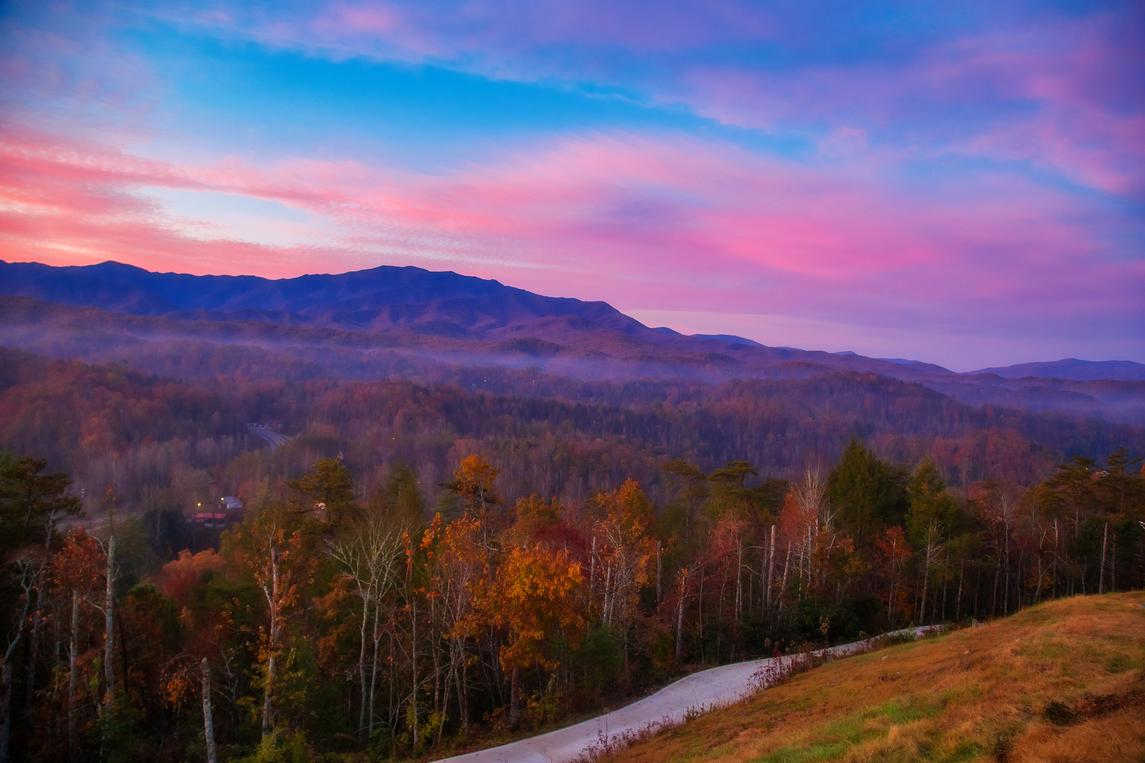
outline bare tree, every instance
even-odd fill
[[[380,624],[380,610],[382,601],[396,581],[398,567],[402,553],[402,536],[379,516],[372,515],[353,526],[347,534],[328,543],[327,552],[355,588],[361,607],[361,618],[359,626],[359,649],[357,669],[360,691],[359,734],[367,739],[373,734],[374,712],[374,695],[378,666],[378,651],[383,634]],[[367,649],[372,643],[372,656],[367,660]]]

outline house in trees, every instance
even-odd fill
[[[202,503],[197,504],[198,511],[192,515],[191,522],[202,527],[212,529],[222,529],[231,524],[241,522],[243,518],[244,502],[236,496],[224,496],[219,499],[219,509],[215,511],[202,511]]]

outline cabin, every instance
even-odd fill
[[[214,511],[202,511],[203,507],[201,502],[196,505],[198,510],[189,518],[192,523],[201,527],[212,529],[222,529],[231,524],[237,523],[242,521],[245,504],[239,497],[229,495],[219,498],[219,509]]]

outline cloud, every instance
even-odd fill
[[[660,108],[686,107],[699,116],[754,131],[803,134],[828,152],[838,150],[841,134],[864,135],[864,143],[851,142],[851,152],[874,144],[929,157],[953,154],[1047,171],[1078,185],[1141,201],[1145,188],[1142,123],[1145,118],[1145,14],[1138,3],[1115,3],[1090,12],[1068,14],[1048,8],[1039,13],[999,7],[994,14],[946,16],[935,6],[898,9],[899,29],[847,5],[779,4],[767,7],[733,0],[700,3],[508,2],[481,0],[404,4],[338,1],[312,4],[227,4],[207,10],[171,9],[162,17],[170,24],[318,56],[426,63],[499,79],[585,84],[627,92],[643,103]]]
[[[383,263],[455,268],[546,293],[606,299],[621,307],[732,314],[782,314],[805,325],[846,323],[878,334],[904,325],[961,336],[1006,334],[1077,340],[1096,331],[1127,331],[1145,316],[1139,296],[1145,281],[1145,263],[1105,234],[1142,228],[1113,209],[1010,175],[977,172],[938,184],[887,186],[865,162],[800,163],[762,156],[726,143],[669,135],[599,133],[542,139],[434,173],[415,173],[343,159],[280,158],[263,164],[232,158],[205,164],[176,165],[26,129],[5,132],[0,147],[0,250],[5,258],[69,262],[120,259],[159,269],[292,275],[316,269],[336,271]],[[228,194],[300,211],[289,226],[268,214],[260,236],[257,204],[232,231],[224,219],[196,219],[195,195]],[[149,189],[177,189],[179,194],[154,194]]]

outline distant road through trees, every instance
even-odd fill
[[[272,450],[276,449],[287,442],[290,438],[264,424],[254,423],[249,423],[247,426],[250,432],[266,442]]]

